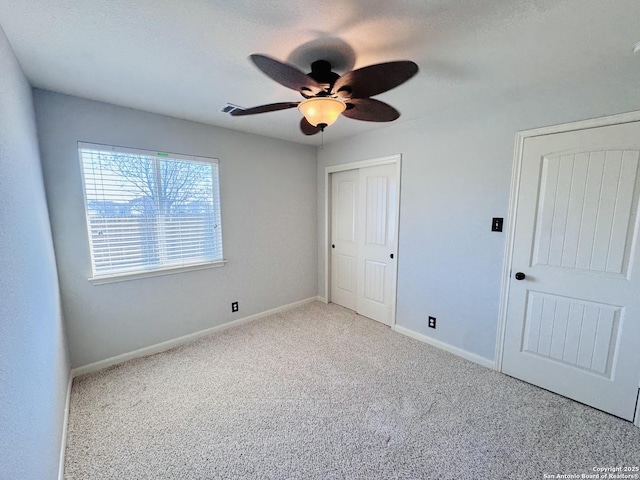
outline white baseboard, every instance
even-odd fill
[[[72,369],[71,374],[72,378],[81,375],[88,373],[95,372],[126,361],[159,353],[217,332],[238,326],[270,315],[297,307],[316,301],[322,301],[322,298],[316,296],[278,307],[210,328],[163,342],[93,363]]]
[[[426,343],[446,351],[493,370],[495,369],[495,362],[486,358],[462,349],[432,338],[425,335],[395,324],[393,328],[396,332]]]
[[[66,396],[62,431],[60,451],[59,466],[58,480],[64,480],[64,473],[65,457],[67,438],[68,421],[70,408],[70,401],[72,386],[73,379],[73,375],[70,371],[69,377]]]

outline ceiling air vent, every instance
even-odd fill
[[[227,103],[220,108],[220,112],[228,114],[230,114],[238,110],[244,110],[244,108],[230,103]]]

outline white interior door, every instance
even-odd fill
[[[332,173],[331,182],[331,301],[354,310],[358,313],[388,325],[392,323],[395,302],[397,273],[397,218],[399,204],[397,170],[397,164],[386,164]]]
[[[358,313],[391,326],[395,296],[396,260],[397,240],[395,236],[396,226],[396,218],[397,186],[395,165],[384,165],[360,169],[360,208],[358,212],[358,264],[357,309]]]
[[[331,257],[331,301],[352,310],[356,310],[357,304],[357,257],[358,247],[357,242],[358,238],[357,223],[359,194],[359,170],[349,170],[332,174],[332,240]]]
[[[640,257],[637,252],[640,139],[640,122],[525,138],[515,222],[514,244],[503,355],[503,372],[626,419],[633,420],[638,391],[640,363]]]

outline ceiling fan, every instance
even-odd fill
[[[351,71],[341,76],[331,71],[331,64],[325,60],[319,60],[311,63],[311,72],[306,74],[295,67],[264,55],[254,54],[249,57],[261,71],[273,80],[288,88],[298,91],[306,99],[300,102],[283,102],[263,105],[245,109],[237,109],[231,112],[231,116],[243,116],[282,110],[297,107],[304,116],[300,124],[301,131],[306,135],[316,134],[336,121],[340,114],[352,119],[376,122],[389,122],[397,119],[401,115],[395,108],[371,97],[397,87],[415,75],[420,68],[412,61],[398,61],[376,64]]]

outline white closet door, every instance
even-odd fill
[[[331,274],[331,301],[384,324],[391,325],[395,307],[397,272],[397,246],[398,184],[396,163],[332,173],[332,194]]]
[[[360,169],[360,177],[358,222],[358,263],[357,312],[363,315],[391,326],[393,308],[395,307],[396,259],[397,242],[396,233],[396,211],[397,193],[396,166],[392,164]]]
[[[638,250],[638,202],[640,191],[640,122],[527,138],[524,144],[516,217],[513,258],[503,358],[503,372],[626,419],[633,420],[638,390],[638,374],[640,366],[640,256]]]
[[[358,230],[357,223],[358,219],[359,181],[359,170],[349,170],[332,174],[332,231],[331,240],[332,244],[331,253],[331,301],[355,311],[357,307],[357,276]]]

